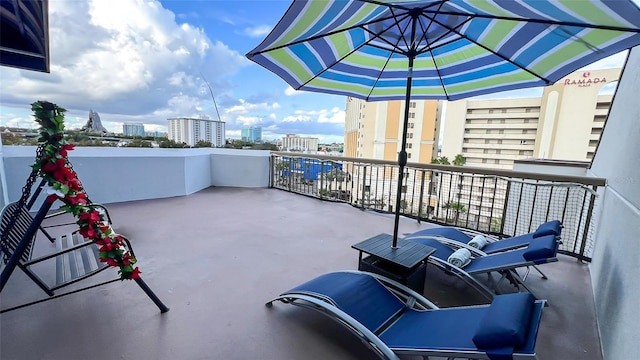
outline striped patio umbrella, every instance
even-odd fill
[[[247,54],[248,58],[280,76],[295,89],[350,96],[371,101],[381,100],[442,99],[452,100],[513,89],[550,85],[577,69],[600,59],[640,44],[640,9],[630,0],[406,0],[402,1],[366,0],[294,0],[284,16],[262,43]],[[399,174],[393,247],[397,240],[401,188],[406,157],[406,139],[409,108],[405,105],[403,135],[399,157]]]

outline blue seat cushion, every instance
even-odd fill
[[[475,345],[480,349],[491,349],[509,347],[517,347],[521,346],[525,343],[535,299],[530,293],[516,293],[496,296],[493,301],[488,310],[484,315],[472,339]]]
[[[533,234],[533,237],[536,238],[550,235],[559,236],[561,233],[562,226],[560,221],[554,220],[541,224]]]
[[[439,227],[437,228],[431,228],[420,230],[405,237],[407,239],[418,236],[429,235],[436,235],[444,237],[449,239],[458,241],[466,244],[473,238],[458,229],[449,227]]]
[[[556,239],[554,235],[550,235],[545,237],[536,238],[531,241],[526,250],[523,254],[524,259],[528,261],[545,260],[556,256],[557,248],[558,244]]]
[[[334,272],[322,275],[290,290],[286,293],[309,293],[331,299],[335,306],[349,315],[373,332],[377,331],[386,321],[393,317],[405,308],[405,303],[373,277],[364,273]]]

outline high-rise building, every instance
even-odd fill
[[[206,141],[211,143],[217,147],[224,147],[226,139],[225,136],[225,122],[206,118],[184,118],[174,118],[168,119],[169,127],[168,138],[179,143],[185,143],[193,147],[198,141]]]
[[[601,94],[602,87],[618,81],[622,69],[609,69],[574,72],[555,84],[544,88],[542,97],[534,98],[487,100],[460,100],[447,103],[443,134],[442,155],[450,159],[461,153],[466,159],[466,166],[512,169],[514,161],[532,158],[571,161],[588,161],[593,157],[612,101],[612,95]],[[500,219],[502,214],[492,212],[492,203],[506,201],[507,185],[497,185],[491,194],[476,191],[478,182],[467,176],[458,178],[456,182],[443,182],[438,188],[445,193],[455,192],[459,196],[474,197],[468,202],[467,217],[469,221],[482,223],[490,219]]]
[[[253,126],[247,128],[241,129],[241,138],[243,141],[252,142],[258,142],[262,141],[262,127]]]
[[[514,160],[533,158],[578,161],[586,161],[592,158],[600,137],[612,100],[612,95],[602,95],[601,91],[603,87],[619,80],[621,68],[573,72],[555,84],[545,87],[541,98],[532,98],[489,100],[460,100],[447,103],[443,134],[442,155],[451,159],[459,153],[466,157],[468,166],[512,169]]]
[[[404,101],[388,101],[368,102],[360,99],[349,97],[347,101],[345,127],[345,140],[344,155],[348,157],[366,158],[392,161],[397,160],[400,150],[405,112]],[[429,163],[437,153],[439,126],[437,119],[439,115],[438,100],[418,100],[409,102],[409,117],[406,149],[409,162]]]
[[[319,139],[312,137],[301,137],[294,134],[288,134],[282,138],[282,149],[288,151],[305,152],[312,151],[314,152],[318,150],[318,143]]]
[[[145,132],[144,125],[141,123],[123,123],[123,134],[126,136],[138,136],[143,137],[146,135]]]

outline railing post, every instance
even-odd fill
[[[595,203],[595,195],[591,195],[591,199],[589,205],[588,211],[587,213],[587,217],[585,221],[585,227],[582,239],[582,243],[580,249],[579,255],[585,257],[584,251],[585,251],[586,244],[588,235],[588,231],[590,227],[590,223]],[[593,190],[597,193],[597,185],[596,187],[595,185]],[[580,261],[580,259],[577,260]]]
[[[364,166],[363,169],[363,180],[362,197],[361,199],[362,209],[365,209],[365,192],[367,180],[367,166]]]
[[[502,220],[500,225],[500,229],[499,233],[501,238],[503,234],[504,236],[504,228],[506,221],[506,216],[509,198],[510,194],[511,182],[510,180],[507,180],[507,188],[505,193],[505,197],[504,201],[503,206]],[[496,188],[497,186],[497,179],[496,181]]]
[[[322,170],[320,174],[320,184],[318,192],[320,199],[323,199],[324,187],[324,177],[325,179],[324,172],[324,160],[321,160],[320,166]]]
[[[421,222],[423,203],[424,188],[425,180],[425,171],[421,169],[421,181],[419,197],[418,212],[417,221],[419,225]]]
[[[269,188],[273,188],[276,180],[275,177],[276,177],[275,160],[275,156],[277,156],[272,154],[269,158],[269,172],[270,170],[269,177],[270,181],[269,182]]]

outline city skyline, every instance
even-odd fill
[[[343,142],[346,101],[347,97],[295,91],[277,76],[246,59],[244,54],[259,44],[288,8],[290,0],[268,1],[117,1],[92,0],[86,3],[68,0],[49,2],[51,74],[37,73],[5,67],[0,67],[0,126],[32,127],[30,104],[37,100],[47,100],[67,108],[68,128],[79,128],[87,121],[89,109],[99,112],[106,129],[115,133],[126,122],[141,122],[151,131],[167,132],[167,119],[174,117],[197,117],[203,114],[227,124],[226,138],[240,139],[242,127],[262,126],[264,139],[278,139],[290,133],[319,138],[322,143]],[[538,87],[524,90],[489,95],[482,98],[536,97],[543,92]],[[587,68],[606,68],[623,66],[626,51],[591,65]],[[215,96],[216,105],[212,100],[207,82]]]

